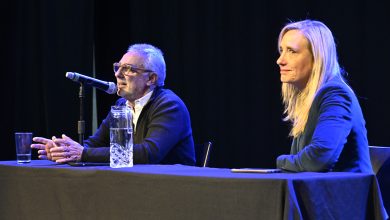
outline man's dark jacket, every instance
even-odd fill
[[[195,165],[195,156],[193,139],[189,112],[181,99],[170,90],[157,87],[148,102],[144,107],[138,119],[136,128],[134,134],[133,158],[135,164],[174,164]],[[94,135],[89,137],[84,143],[84,149],[82,155],[82,162],[108,162],[110,158],[109,148],[110,144],[110,123],[110,114],[108,114]],[[117,100],[115,105],[126,105],[126,101],[123,97]]]

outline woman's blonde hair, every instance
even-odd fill
[[[312,20],[304,20],[302,21],[289,23],[280,31],[278,42],[278,49],[285,33],[291,30],[299,30],[309,42],[309,49],[311,52],[314,61],[311,73],[307,83],[304,89],[300,90],[294,86],[288,83],[282,83],[282,98],[284,106],[285,121],[292,121],[292,128],[290,132],[290,136],[297,137],[304,131],[308,118],[310,108],[317,92],[321,86],[335,76],[341,77],[341,69],[338,62],[336,47],[332,33],[326,25],[321,22]]]

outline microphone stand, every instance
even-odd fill
[[[84,112],[84,98],[85,96],[84,87],[83,83],[80,83],[79,95],[80,103],[79,102],[80,108],[80,113],[79,111],[80,117],[78,123],[78,127],[79,143],[82,147],[83,146],[85,129]]]

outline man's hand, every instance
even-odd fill
[[[50,149],[54,147],[55,147],[55,143],[51,140],[46,138],[40,137],[34,137],[33,140],[34,142],[38,142],[31,145],[31,148],[39,150],[38,151],[38,157],[39,159],[43,159],[52,160],[52,157],[50,153]],[[54,135],[53,138],[55,139]]]
[[[33,137],[33,141],[37,143],[31,145],[31,148],[38,149],[38,159],[45,159],[60,163],[74,162],[81,161],[81,157],[83,148],[80,144],[74,141],[70,138],[63,134],[61,139],[54,136],[50,139],[45,138],[41,137]]]
[[[54,142],[55,147],[50,148],[49,154],[51,154],[52,159],[56,162],[61,163],[74,162],[81,161],[82,152],[84,147],[82,146],[77,142],[73,140],[67,136],[63,134],[61,138],[55,138],[51,140]]]

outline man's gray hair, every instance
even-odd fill
[[[145,67],[143,68],[151,70],[157,74],[157,80],[156,85],[159,86],[163,86],[166,76],[166,66],[162,51],[158,48],[152,45],[148,44],[134,44],[130,46],[129,47],[127,51],[128,52],[135,52],[141,55],[145,58]]]

